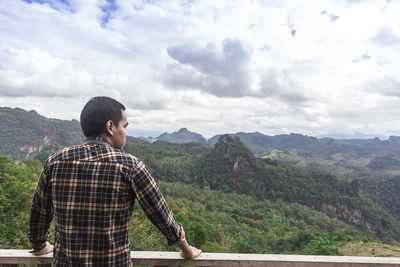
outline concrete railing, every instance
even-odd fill
[[[373,267],[377,266],[394,267],[400,267],[400,258],[390,257],[364,257],[342,256],[316,256],[296,255],[242,254],[216,253],[202,253],[196,260],[188,260],[181,258],[178,252],[137,251],[131,253],[133,265],[173,266],[238,266],[243,267],[252,266],[275,267],[326,267],[355,267],[364,266]],[[33,256],[26,250],[22,250],[0,249],[0,264],[4,267],[13,267],[22,264],[37,264],[41,267],[50,265],[52,261],[52,254],[40,256]]]

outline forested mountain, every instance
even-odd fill
[[[322,170],[331,172],[343,177],[359,180],[362,191],[398,219],[400,219],[400,198],[398,194],[400,187],[400,137],[391,136],[388,140],[380,140],[377,138],[364,140],[360,139],[340,140],[329,138],[315,138],[296,134],[272,136],[266,136],[260,133],[237,133],[232,136],[239,136],[242,141],[251,149],[254,154],[264,158],[267,158],[285,162],[309,170]],[[218,136],[209,139],[209,143],[214,143]]]
[[[66,146],[80,143],[84,140],[80,125],[77,120],[68,121],[55,119],[49,119],[40,115],[34,110],[28,111],[18,108],[14,108],[0,107],[0,155],[8,155],[15,159],[19,159],[26,158],[33,153],[41,151],[44,146],[50,144],[58,144],[62,146]]]
[[[381,179],[377,179],[369,178],[362,180],[363,188],[368,195],[376,202],[387,210],[400,221],[400,193],[399,195],[400,189],[400,176],[394,176],[392,177],[385,177]]]

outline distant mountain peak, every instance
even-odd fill
[[[239,137],[226,134],[220,136],[218,142],[215,144],[214,151],[219,154],[226,158],[228,158],[236,162],[238,158],[239,157],[243,159],[245,158],[249,160],[253,160],[254,156],[249,148],[241,141]]]
[[[216,142],[216,146],[219,146],[223,144],[229,145],[230,144],[242,145],[244,146],[243,142],[241,141],[239,137],[230,135],[228,134],[224,134],[220,136],[217,143]]]
[[[186,128],[182,128],[180,129],[179,129],[178,133],[183,133],[188,132],[190,131]]]
[[[15,111],[24,112],[28,112],[26,110],[18,107],[11,109],[13,108],[3,107],[6,109],[15,110]]]
[[[200,134],[189,131],[187,128],[182,128],[170,134],[165,132],[156,138],[156,139],[174,143],[179,143],[196,142],[207,143],[207,140],[202,136]]]

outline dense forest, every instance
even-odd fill
[[[339,247],[345,243],[358,241],[367,242],[373,237],[352,224],[347,223],[325,213],[316,211],[303,205],[281,201],[259,200],[250,196],[233,193],[223,193],[175,182],[160,182],[160,187],[177,218],[184,226],[189,242],[209,252],[290,253],[334,255],[339,255]],[[28,248],[30,244],[27,239],[28,224],[30,207],[32,197],[42,165],[38,160],[31,160],[24,162],[15,162],[6,156],[0,156],[0,244],[1,248]],[[136,205],[131,224],[131,249],[136,250],[154,250],[161,249],[166,250],[177,249],[167,247],[162,235],[155,230],[138,205]]]
[[[342,255],[342,250],[352,244],[366,246],[378,237],[351,223],[342,220],[335,214],[326,210],[318,211],[312,208],[296,203],[289,203],[282,200],[262,200],[253,196],[231,192],[223,192],[179,182],[170,182],[158,181],[160,187],[176,217],[183,224],[190,243],[208,252],[274,253],[298,254],[333,255]],[[30,207],[32,197],[42,165],[38,160],[30,160],[23,162],[16,162],[6,156],[0,156],[0,248],[29,248],[30,244],[27,239],[28,224]],[[156,230],[136,203],[131,223],[130,237],[132,250],[176,250],[176,247],[168,247],[162,235]]]

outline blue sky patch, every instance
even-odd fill
[[[272,48],[267,44],[265,44],[258,50],[262,51],[266,51]]]
[[[115,0],[106,0],[106,5],[101,6],[101,10],[102,10],[104,14],[101,19],[101,24],[104,28],[113,16],[113,12],[117,10],[118,8],[117,4],[116,4]]]
[[[357,63],[363,60],[367,60],[371,58],[371,56],[368,52],[364,52],[362,55],[357,57],[352,60],[353,63]]]
[[[381,4],[381,8],[380,11],[383,12],[387,10],[388,6],[391,1],[392,0],[386,0],[385,2]]]
[[[290,21],[290,19],[288,19],[289,21],[287,24],[288,28],[289,26],[291,36],[295,36],[297,31],[294,27],[294,26]]]
[[[34,3],[43,4],[47,4],[54,9],[59,10],[66,8],[68,9],[70,6],[70,4],[68,0],[22,0],[22,1],[30,4]]]
[[[321,12],[321,15],[327,15],[331,20],[333,22],[340,18],[341,17],[337,15],[332,13],[328,13],[328,12],[329,11],[325,10]]]
[[[49,3],[49,4],[57,2],[62,3],[69,5],[69,4],[68,0],[23,0],[24,2],[31,3],[38,3],[42,4],[45,3]]]

